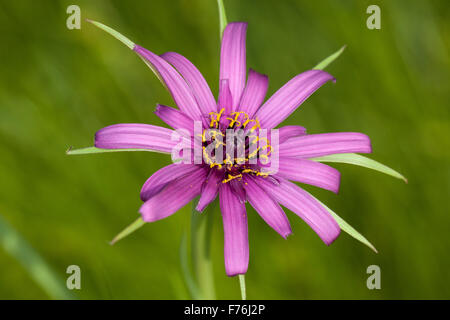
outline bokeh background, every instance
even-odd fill
[[[147,225],[114,246],[107,244],[123,228],[138,217],[139,191],[147,177],[171,160],[167,156],[151,153],[114,153],[68,157],[65,152],[69,146],[83,147],[92,145],[94,132],[105,126],[126,121],[164,125],[153,113],[156,102],[174,106],[171,98],[152,73],[133,52],[104,32],[83,21],[80,30],[68,30],[66,8],[72,4],[80,5],[82,18],[92,18],[115,28],[134,41],[159,54],[168,51],[180,52],[197,64],[216,94],[218,86],[219,54],[219,24],[216,0],[133,1],[14,1],[0,0],[0,299],[45,299],[54,297],[45,288],[47,266],[58,280],[54,286],[65,286],[67,265],[79,265],[82,273],[82,289],[69,294],[82,299],[173,299],[189,297],[180,272],[179,246],[190,217],[189,205],[168,219]],[[449,210],[450,180],[450,120],[449,116],[450,86],[450,4],[447,0],[387,1],[316,1],[224,0],[229,21],[248,21],[247,66],[270,75],[269,95],[297,74],[313,66],[346,43],[347,49],[327,70],[337,78],[337,84],[327,84],[305,102],[286,123],[303,125],[312,133],[343,131],[363,132],[371,136],[374,152],[371,157],[403,173],[409,180],[408,184],[377,172],[348,165],[334,165],[343,173],[339,196],[311,187],[306,187],[370,240],[378,248],[378,255],[344,233],[331,247],[325,246],[309,227],[291,212],[287,213],[295,233],[285,241],[268,227],[253,210],[249,210],[250,264],[247,280],[248,297],[256,299],[363,299],[450,298],[450,214]],[[217,210],[213,227],[212,256],[218,298],[240,299],[238,280],[224,275],[223,236],[220,214]],[[381,290],[368,290],[366,268],[373,263],[381,267]],[[381,7],[381,30],[368,30],[366,9],[372,3]]]

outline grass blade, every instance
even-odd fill
[[[4,249],[5,251],[18,260],[34,281],[53,299],[75,299],[75,296],[66,288],[65,283],[51,268],[40,255],[39,253],[35,251],[23,237],[15,230],[0,216],[0,244]]]

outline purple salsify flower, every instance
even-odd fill
[[[312,185],[335,192],[339,190],[340,174],[335,168],[309,159],[327,155],[343,153],[371,153],[370,139],[365,134],[349,132],[317,134],[306,134],[306,130],[299,126],[284,126],[278,130],[278,170],[274,173],[264,171],[265,165],[257,155],[255,163],[251,164],[248,152],[243,163],[222,162],[206,157],[207,161],[199,164],[191,163],[171,164],[155,172],[143,185],[140,196],[144,203],[139,211],[144,221],[151,222],[168,217],[198,196],[197,211],[203,211],[218,195],[223,219],[225,267],[228,276],[247,273],[249,258],[247,218],[245,202],[249,202],[263,219],[284,238],[291,234],[291,227],[281,205],[289,209],[305,221],[328,246],[339,236],[340,227],[332,216],[315,198],[291,181],[295,181]],[[184,129],[194,136],[191,141],[199,138],[194,135],[194,122],[201,122],[202,132],[212,129],[216,129],[226,142],[227,129],[244,129],[248,132],[275,128],[293,112],[298,106],[327,81],[334,79],[329,73],[319,70],[309,70],[294,77],[264,102],[268,86],[268,77],[252,70],[247,75],[246,60],[246,37],[247,23],[236,22],[228,24],[223,34],[221,50],[219,95],[217,102],[202,74],[189,60],[177,53],[169,52],[159,56],[137,45],[132,45],[133,49],[157,75],[170,92],[178,109],[160,105],[156,108],[156,114],[173,129]],[[146,124],[117,124],[99,130],[95,137],[95,147],[106,149],[144,149],[170,154],[178,142],[171,139],[175,130]]]

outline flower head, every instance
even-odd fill
[[[106,149],[144,149],[171,154],[180,142],[173,139],[175,129],[189,133],[181,135],[189,147],[183,150],[183,158],[190,160],[171,164],[155,172],[143,185],[140,196],[144,203],[139,210],[144,221],[151,222],[168,217],[198,196],[197,211],[203,211],[218,195],[223,220],[225,264],[226,273],[230,276],[246,273],[249,259],[247,217],[245,203],[249,203],[268,224],[283,237],[287,237],[291,232],[290,224],[281,206],[286,207],[305,221],[328,246],[339,236],[340,227],[325,207],[308,193],[291,181],[305,183],[335,192],[339,190],[340,174],[336,169],[311,159],[318,157],[342,153],[371,153],[370,139],[365,134],[348,132],[317,134],[307,134],[302,126],[286,126],[275,129],[312,94],[325,83],[334,79],[329,73],[319,70],[309,70],[294,77],[264,102],[268,86],[268,77],[250,69],[247,76],[246,57],[246,23],[236,22],[228,24],[223,34],[221,50],[219,90],[217,101],[199,70],[186,58],[176,52],[168,52],[160,56],[140,46],[132,44],[130,46],[156,74],[170,92],[177,108],[158,105],[155,112],[172,129],[146,124],[118,124],[109,126],[98,131],[95,136],[95,147]]]

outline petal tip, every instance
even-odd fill
[[[337,176],[338,176],[336,180],[336,182],[334,186],[332,191],[336,194],[338,194],[340,189],[341,175],[341,174],[338,170],[337,172]]]
[[[287,240],[287,238],[291,236],[292,235],[293,235],[292,231],[291,231],[284,233],[282,236],[283,238]]]
[[[206,207],[205,205],[198,203],[195,209],[197,211],[201,213],[203,212]]]
[[[327,246],[330,246],[339,236],[341,232],[341,231],[340,227],[339,227],[336,222],[337,228],[335,234],[331,234],[331,235],[327,237],[322,239]]]

